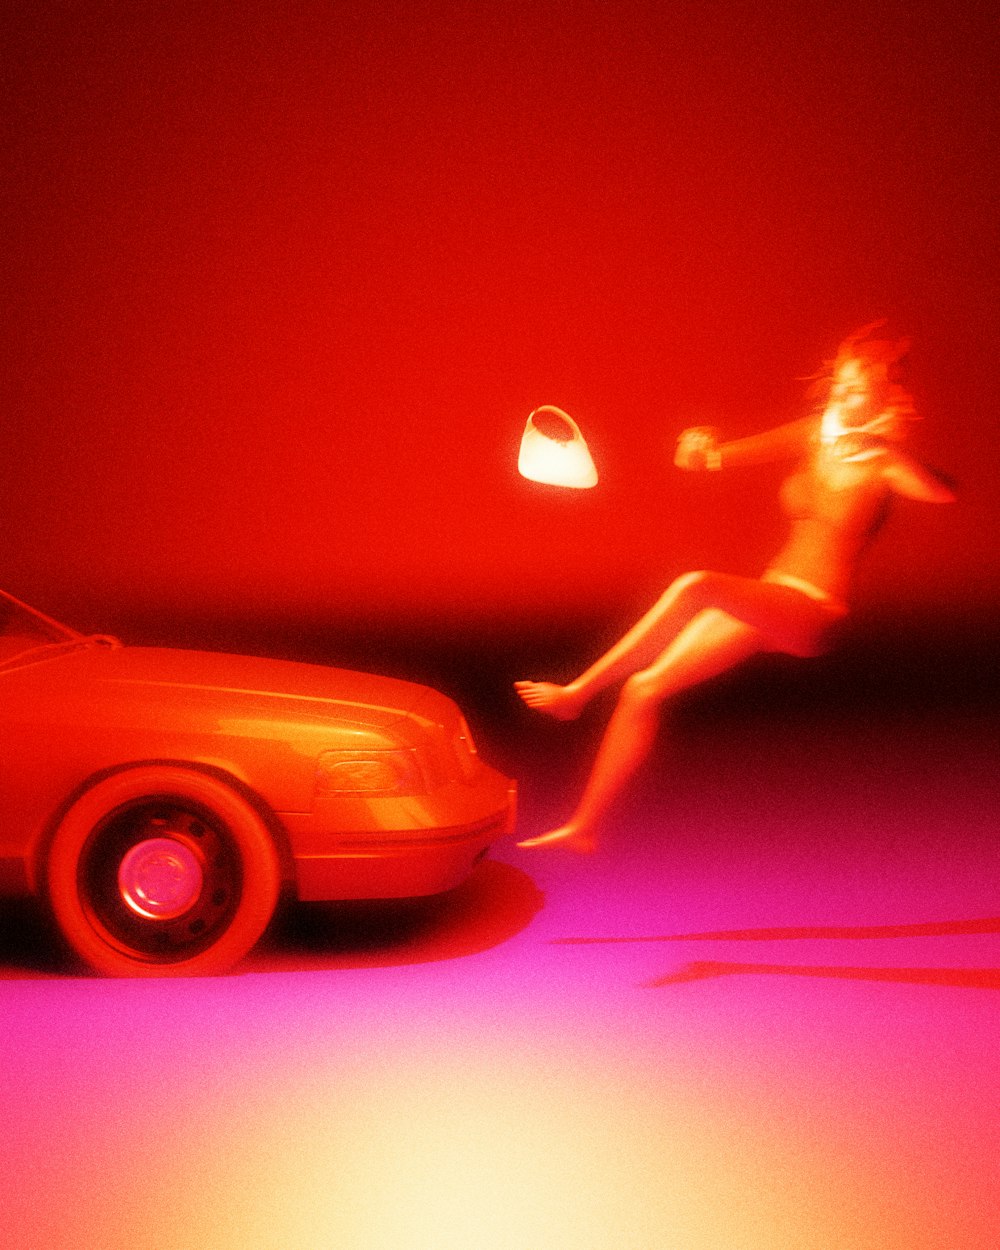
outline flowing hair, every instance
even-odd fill
[[[892,338],[875,334],[887,324],[884,318],[863,325],[842,340],[834,357],[824,363],[819,372],[806,380],[810,382],[807,394],[819,413],[823,412],[829,399],[836,375],[844,365],[853,361],[865,368],[884,366],[888,387],[885,415],[908,420],[919,420],[913,397],[902,381],[911,341],[906,337]]]

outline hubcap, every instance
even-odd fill
[[[172,920],[186,913],[200,897],[205,880],[199,856],[188,846],[172,838],[158,837],[142,841],[131,847],[121,861],[117,876],[119,893],[126,905],[139,916],[155,920]]]

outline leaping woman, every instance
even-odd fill
[[[613,684],[623,684],[579,803],[567,821],[553,830],[517,843],[523,847],[563,846],[586,853],[596,848],[596,829],[612,801],[647,756],[657,733],[661,706],[677,694],[733,668],[759,652],[774,651],[808,658],[828,650],[833,626],[848,614],[848,598],[855,565],[881,526],[896,496],[931,503],[948,503],[956,498],[949,484],[902,449],[916,414],[911,394],[899,383],[899,369],[909,342],[875,337],[881,321],[860,329],[843,341],[822,385],[823,397],[817,413],[752,437],[722,442],[714,428],[686,429],[679,437],[674,464],[685,471],[713,471],[786,459],[798,462],[780,489],[780,502],[791,528],[785,544],[758,579],[710,571],[689,572],[676,579],[653,606],[608,652],[566,686],[526,680],[514,684],[527,706],[564,721],[575,718],[594,695]]]

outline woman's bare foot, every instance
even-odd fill
[[[558,846],[583,854],[593,853],[597,848],[597,840],[592,831],[570,824],[566,824],[554,830],[536,837],[519,841],[516,845],[523,848],[532,848]]]
[[[526,705],[535,710],[565,721],[574,719],[579,716],[585,701],[572,686],[562,686],[547,682],[519,681],[514,683],[515,689]]]

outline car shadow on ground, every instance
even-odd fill
[[[259,943],[239,967],[239,972],[265,972],[396,966],[449,960],[471,955],[502,944],[527,927],[543,905],[544,895],[524,872],[508,864],[486,859],[466,882],[447,893],[426,898],[379,901],[294,904],[282,908]]]
[[[283,904],[254,950],[232,970],[233,974],[287,972],[397,966],[457,959],[498,946],[527,927],[543,905],[544,896],[526,874],[510,865],[486,859],[466,882],[445,894],[425,898],[382,901]],[[0,904],[0,981],[75,977],[87,974],[68,955],[42,908],[32,899],[15,899]]]
[[[0,901],[0,980],[37,979],[71,976],[78,972],[43,910],[36,900],[27,898],[15,898]]]

